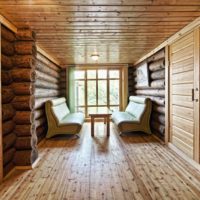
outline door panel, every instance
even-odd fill
[[[186,154],[193,159],[194,157],[194,126],[195,128],[194,109],[193,93],[194,85],[194,32],[191,32],[177,41],[173,43],[170,47],[170,87],[171,99],[170,103],[171,111],[170,118],[171,142],[178,148]]]

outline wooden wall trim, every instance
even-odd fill
[[[166,46],[165,49],[165,136],[164,141],[165,139],[165,143],[166,145],[169,141],[170,135],[169,127],[170,127],[169,118],[170,116],[169,107],[170,97],[169,82],[170,84],[169,77],[169,63],[170,65],[169,60],[169,46]]]
[[[2,24],[15,33],[17,33],[17,27],[14,25],[8,20],[4,17],[5,16],[0,15],[0,23]]]
[[[194,135],[195,133],[194,138],[195,138],[194,143],[194,160],[199,163],[200,159],[200,138],[199,133],[200,127],[199,122],[200,118],[199,101],[200,97],[199,99],[200,80],[199,75],[200,77],[200,68],[199,70],[200,62],[200,36],[199,27],[194,30],[194,89],[195,93],[194,110],[194,115],[195,125],[194,130],[195,128]]]
[[[171,44],[173,42],[180,38],[185,34],[195,28],[199,26],[200,26],[200,17],[198,17],[198,18],[194,20],[194,21],[189,24],[173,35],[168,39],[162,43],[157,47],[144,56],[134,63],[134,67],[135,66],[143,61],[157,52],[166,46]]]
[[[184,153],[180,150],[174,145],[172,143],[168,143],[168,147],[171,149],[183,159],[189,163],[189,164],[195,168],[200,171],[200,165],[192,159],[190,158]]]
[[[59,66],[60,66],[59,60],[58,62],[54,57],[47,53],[44,49],[39,46],[41,45],[36,45],[37,49],[37,51],[47,58],[55,64]]]
[[[3,133],[2,135],[2,106],[1,97],[2,99],[1,94],[2,94],[1,89],[1,72],[0,75],[0,183],[2,182],[3,178],[3,150],[2,137]],[[1,71],[1,21],[0,23],[0,73]]]
[[[3,16],[1,14],[0,16],[0,23],[1,23],[9,29],[15,33],[19,32],[18,31],[18,28]],[[36,45],[38,51],[43,55],[53,62],[54,63],[59,66],[60,66],[59,60],[58,62],[54,57],[50,55],[42,48],[41,48],[39,44]]]

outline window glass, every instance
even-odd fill
[[[109,93],[110,97],[110,105],[118,105],[119,103],[119,80],[110,80],[110,95]]]
[[[96,79],[95,81],[91,80],[90,79],[87,83],[87,97],[88,105],[96,105]]]
[[[107,70],[98,70],[98,78],[101,79],[106,79],[107,77]]]
[[[105,80],[98,80],[98,105],[107,105],[107,81]]]
[[[96,70],[87,70],[87,78],[90,79],[96,79]]]
[[[83,81],[76,81],[75,84],[75,89],[76,87],[75,92],[75,98],[76,104],[77,106],[81,106],[85,105],[85,82]]]
[[[75,79],[84,79],[85,77],[85,71],[83,70],[78,70],[76,71],[75,72]]]
[[[119,78],[120,77],[119,74],[119,70],[109,70],[109,78]]]

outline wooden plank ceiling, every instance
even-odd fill
[[[107,0],[0,0],[0,13],[8,19],[19,28],[24,27],[30,27],[36,32],[39,45],[60,61],[63,66],[69,64],[79,64],[94,63],[91,58],[91,55],[96,49],[100,56],[98,63],[133,63],[150,51],[173,34],[195,19],[200,16],[200,0]]]

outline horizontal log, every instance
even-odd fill
[[[32,135],[31,141],[31,145],[32,149],[37,149],[38,147],[37,148],[38,139],[35,131],[35,134]]]
[[[38,79],[36,79],[34,85],[35,83],[35,87],[39,88],[54,89],[59,89],[59,84],[57,83],[52,83],[44,80]]]
[[[9,70],[13,68],[12,58],[14,57],[9,57],[3,54],[1,54],[1,61],[2,69],[5,70]]]
[[[66,78],[66,70],[62,70],[60,73],[60,77],[67,79]]]
[[[3,136],[4,136],[12,132],[13,132],[14,128],[15,128],[15,124],[13,120],[8,120],[10,121],[6,121],[2,123],[2,130]]]
[[[45,132],[43,133],[40,135],[39,134],[37,141],[38,139],[38,144],[45,138],[46,134]]]
[[[163,69],[158,71],[152,72],[150,76],[152,80],[159,79],[164,79],[165,77],[165,69]]]
[[[38,155],[38,154],[37,150],[20,150],[16,151],[14,158],[14,164],[17,166],[28,166],[32,165],[35,160],[37,159]]]
[[[24,29],[18,29],[18,31],[16,35],[16,37],[18,40],[29,41],[35,41],[36,40],[36,36],[35,32],[30,29],[26,29],[28,28]]]
[[[3,151],[5,151],[10,148],[13,147],[14,147],[14,146],[16,139],[16,135],[14,133],[10,133],[10,134],[4,136],[3,139]]]
[[[152,116],[151,114],[152,118],[152,121],[154,121],[158,122],[163,125],[165,125],[165,115],[161,114],[159,114],[156,112],[152,112]]]
[[[153,111],[158,113],[161,114],[165,114],[165,107],[163,106],[161,106],[153,104]]]
[[[14,170],[14,166],[15,167],[13,162],[9,162],[7,165],[3,166],[3,174],[4,178],[13,168]]]
[[[9,86],[3,86],[2,89],[2,103],[4,104],[8,103],[12,101],[15,95],[14,94],[13,89]]]
[[[49,97],[58,97],[60,95],[60,91],[59,90],[49,89],[39,88],[35,88],[35,93],[34,94],[36,98]]]
[[[36,120],[35,121],[35,127],[36,129],[41,126],[43,125],[44,127],[44,125],[47,121],[45,116],[44,116]]]
[[[15,52],[14,46],[13,43],[9,42],[2,38],[1,43],[1,51],[4,55],[9,56],[13,56]]]
[[[15,50],[16,54],[21,55],[33,55],[35,56],[37,51],[36,49],[35,42],[31,41],[18,41],[16,42],[15,43]]]
[[[137,96],[147,97],[145,98],[150,98],[153,103],[154,104],[162,106],[166,105],[165,104],[165,98],[161,97],[150,96],[146,95],[139,95]]]
[[[61,81],[60,86],[61,89],[65,89],[66,87],[66,82],[62,82]]]
[[[5,121],[6,121],[13,118],[15,114],[15,111],[12,105],[10,104],[3,104],[2,107],[2,120]]]
[[[161,59],[154,62],[151,62],[149,65],[149,70],[153,72],[159,70],[166,68],[165,67],[165,59]]]
[[[16,114],[13,120],[14,120],[17,125],[19,125],[30,124],[34,122],[34,112],[30,111],[16,111]]]
[[[23,111],[32,110],[34,107],[35,102],[35,98],[32,94],[31,96],[29,95],[25,95],[27,96],[15,96],[15,97],[12,102],[13,107],[17,110]]]
[[[46,134],[47,130],[47,127],[45,126],[41,126],[37,128],[36,130],[36,134],[39,138],[40,135],[42,135]]]
[[[43,109],[37,109],[39,110],[35,110],[34,113],[34,119],[38,119],[44,116],[45,116],[45,110]]]
[[[15,82],[28,82],[35,81],[36,76],[35,71],[34,69],[28,69],[24,68],[26,69],[21,68],[23,69],[18,70],[20,69],[15,69],[11,70],[12,77]]]
[[[6,40],[12,43],[13,42],[16,40],[15,33],[14,33],[5,27],[3,26],[1,26],[1,37]]]
[[[13,83],[12,82],[12,86],[13,90],[16,95],[30,95],[34,94],[34,85],[30,82],[16,83],[17,82]]]
[[[37,138],[34,138],[30,136],[26,136],[28,137],[18,137],[15,144],[15,148],[18,150],[31,150],[33,146],[36,146],[37,142]]]
[[[34,134],[35,130],[35,125],[33,124],[28,124],[24,125],[16,125],[14,131],[14,132],[18,137],[27,136],[32,136],[30,135]]]
[[[62,77],[60,77],[60,82],[66,82],[66,78]]]
[[[58,79],[47,74],[39,71],[38,70],[34,71],[36,72],[36,78],[38,79],[47,81],[51,83],[57,83],[55,84],[59,83],[59,79]]]
[[[13,80],[12,79],[11,73],[8,71],[6,71],[2,70],[1,73],[1,77],[2,85],[7,85],[11,84]]]
[[[48,102],[46,101],[54,99],[57,97],[46,97],[44,98],[36,98],[35,101],[34,109],[37,109],[44,108],[45,102]]]
[[[157,137],[163,141],[165,140],[165,139],[164,135],[163,135],[155,130],[153,129],[152,128],[152,133],[157,136]]]
[[[42,62],[38,60],[36,60],[36,69],[41,72],[45,73],[53,77],[57,78],[61,77],[60,76],[59,72],[56,71],[48,66]]]
[[[161,80],[155,80],[151,82],[150,87],[153,88],[165,88],[165,80],[163,79],[159,79]]]
[[[157,122],[153,121],[152,123],[151,121],[151,127],[155,130],[162,135],[166,134],[165,133],[165,126]]]
[[[40,61],[44,63],[44,64],[48,66],[54,70],[58,72],[60,72],[61,68],[52,62],[47,58],[38,52],[37,53],[37,54],[36,58]]]
[[[16,55],[12,58],[12,62],[14,63],[13,65],[17,68],[34,68],[36,61],[32,55]]]
[[[15,148],[11,148],[7,150],[3,153],[3,164],[4,166],[8,164],[10,161],[11,163],[14,157],[15,152],[16,152]]]
[[[66,89],[61,89],[60,92],[60,96],[62,96],[66,97]]]
[[[150,62],[158,60],[165,58],[165,52],[163,48],[161,51],[160,49],[160,51],[156,53],[152,56],[147,59],[149,63]]]
[[[139,95],[145,95],[149,96],[164,97],[165,95],[165,90],[163,89],[145,89],[141,90],[136,90],[135,93]]]

